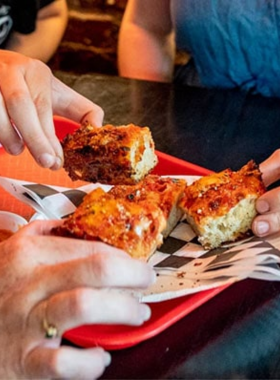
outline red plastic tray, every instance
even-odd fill
[[[83,347],[90,347],[101,346],[105,349],[110,350],[118,350],[133,346],[141,342],[151,338],[160,333],[173,324],[218,294],[229,285],[209,290],[171,300],[149,304],[152,311],[152,315],[149,321],[145,322],[142,326],[137,327],[120,325],[85,325],[71,330],[65,333],[64,337],[76,345]]]
[[[71,330],[63,334],[65,338],[75,344],[82,347],[89,347],[100,346],[110,350],[116,350],[126,348],[135,345],[160,333],[170,326],[219,293],[229,285],[209,290],[171,300],[150,304],[152,312],[152,316],[149,321],[138,327],[121,325],[85,325]],[[161,175],[206,175],[211,172],[204,168],[171,156],[157,151],[159,162],[154,172]],[[63,138],[67,132],[69,133],[78,127],[78,124],[63,118],[54,117],[58,137]]]

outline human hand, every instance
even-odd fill
[[[146,263],[132,259],[122,251],[99,242],[94,242],[50,236],[51,229],[62,221],[35,221],[24,227],[12,237],[0,244],[0,312],[2,316],[0,323],[1,327],[0,342],[0,378],[70,378],[98,378],[110,362],[110,355],[100,347],[80,350],[72,347],[60,346],[61,336],[65,331],[84,324],[117,324],[140,325],[150,317],[150,309],[147,305],[141,304],[127,292],[122,289],[144,288],[150,285],[155,279],[154,271]],[[60,336],[51,339],[45,338],[44,322],[56,328]]]
[[[259,214],[254,220],[252,225],[252,229],[255,235],[262,237],[265,236],[270,235],[280,230],[280,187],[271,190],[262,195],[257,201],[256,206],[257,210]],[[268,186],[273,183],[280,179],[280,149],[278,149],[266,160],[260,165],[260,169],[263,174],[262,176],[264,181],[265,185]]]
[[[53,114],[66,117],[81,124],[86,121],[93,125],[101,126],[103,119],[103,110],[98,106],[73,90],[54,77],[49,68],[43,62],[9,51],[0,50],[0,119],[1,123],[0,136],[0,142],[10,154],[17,155],[21,153],[25,144],[39,165],[46,168],[59,169],[63,163],[63,153],[61,145],[55,133]]]

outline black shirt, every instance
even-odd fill
[[[0,48],[4,48],[7,40],[9,36],[12,31],[16,31],[23,34],[28,34],[33,32],[36,27],[36,23],[37,13],[40,9],[56,0],[0,0]]]

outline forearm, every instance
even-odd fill
[[[5,48],[25,55],[34,58],[42,60],[43,62],[47,62],[56,51],[63,36],[67,23],[68,15],[67,6],[65,0],[58,0],[39,11],[36,25],[36,29],[33,33],[25,35],[20,33],[14,32],[9,39]]]
[[[164,82],[170,82],[172,79],[174,63],[175,50],[174,35],[171,33],[165,36],[157,35],[134,24],[127,24],[121,28],[119,37],[118,54],[118,67],[120,75],[126,77]]]
[[[173,72],[175,49],[174,35],[172,22],[170,14],[170,0],[129,0],[124,15],[121,26],[119,36],[118,57],[119,74],[126,77],[167,82],[171,81]]]

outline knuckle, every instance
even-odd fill
[[[267,234],[269,234],[269,235],[274,233],[280,231],[280,214],[279,212],[275,212],[265,216],[267,217],[263,220],[263,218],[261,219],[270,225],[269,226],[269,230]]]
[[[7,107],[9,111],[17,108],[20,103],[22,107],[27,107],[29,100],[26,91],[22,90],[19,88],[18,88],[13,91],[10,92],[9,97],[6,101]]]
[[[279,231],[280,229],[280,212],[276,212],[275,215],[274,220],[275,218],[275,222],[274,225],[275,227],[274,231]]]
[[[90,290],[85,288],[84,289],[80,289],[75,291],[73,298],[71,300],[71,305],[72,311],[73,313],[79,315],[77,316],[85,315],[88,313],[89,309]]]
[[[34,59],[30,58],[28,58],[29,60],[29,67],[32,67],[33,70],[37,70],[32,72],[40,71],[41,74],[51,74],[51,69],[40,60],[35,58]]]
[[[276,160],[279,161],[280,164],[280,148],[279,148],[276,150],[275,151],[273,155]]]
[[[51,106],[51,99],[47,97],[45,93],[39,93],[35,99],[34,98],[34,103],[39,113],[46,113]]]
[[[103,285],[107,284],[110,277],[110,265],[108,265],[108,261],[106,255],[97,254],[92,256],[93,260],[92,258],[90,265],[89,266],[90,273],[94,275],[96,281],[99,282],[99,285]]]
[[[273,161],[274,159],[277,163],[277,165],[275,169],[277,178],[279,178],[280,176],[280,149],[277,149],[273,154]]]
[[[23,237],[25,236],[21,236],[19,233],[16,238],[14,237],[10,238],[9,244],[9,248],[10,256],[12,256],[12,262],[17,263],[17,261],[23,257],[24,256],[24,252],[28,252],[28,251],[30,248],[30,242]]]
[[[22,278],[28,273],[29,273],[31,269],[37,261],[38,244],[36,249],[34,249],[35,242],[33,241],[32,236],[28,239],[19,233],[13,240],[13,237],[8,240],[10,240],[8,250],[7,249],[9,264],[9,270],[18,275]]]

